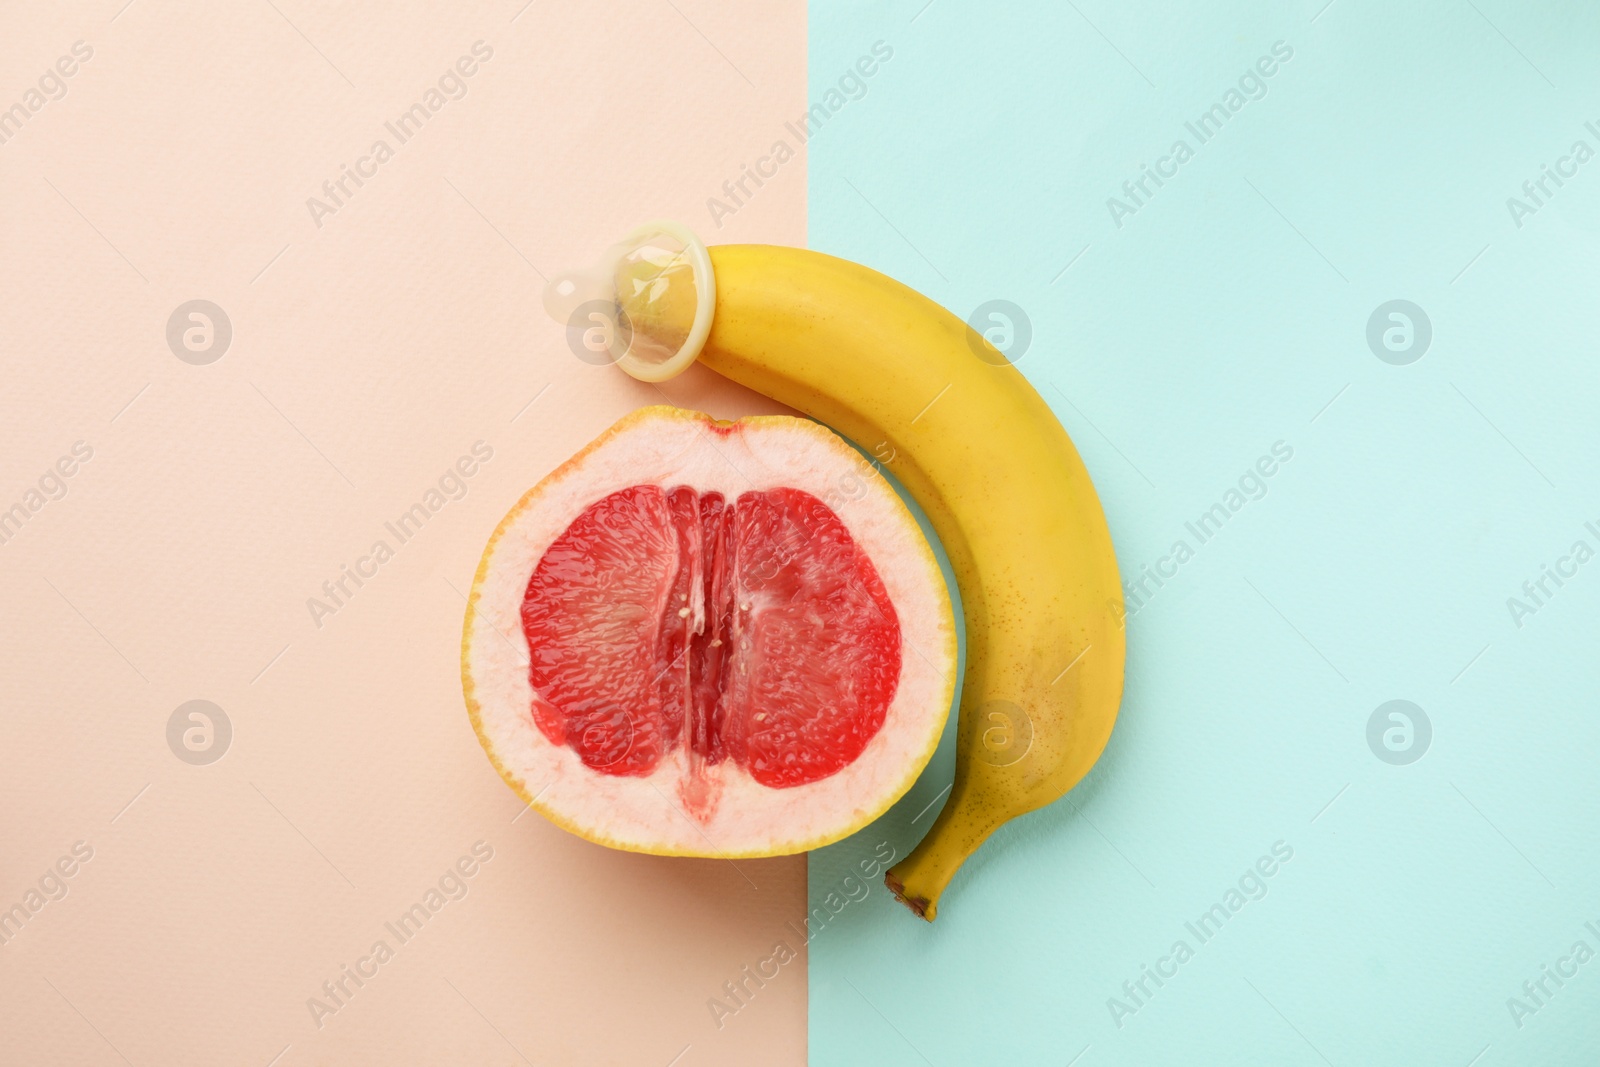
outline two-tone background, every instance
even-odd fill
[[[1596,723],[1600,532],[1595,305],[1600,204],[1600,15],[1574,2],[1104,4],[607,2],[424,4],[108,1],[18,7],[0,14],[0,658],[0,1062],[23,1064],[970,1064],[1579,1064],[1600,1053],[1600,727]],[[461,708],[456,660],[463,596],[487,532],[520,493],[624,412],[662,399],[728,416],[775,408],[700,371],[656,389],[579,360],[537,305],[543,278],[656,216],[684,220],[709,240],[805,244],[882,268],[994,332],[1071,431],[1100,489],[1129,587],[1128,697],[1103,763],[1067,800],[1005,829],[966,867],[928,927],[849,872],[866,855],[908,852],[944,800],[949,746],[902,805],[855,838],[809,857],[733,864],[630,856],[590,846],[523,812],[483,757]],[[797,956],[759,985],[747,978],[782,942]],[[388,928],[417,903],[438,905],[403,939]],[[419,502],[431,516],[401,539],[389,527]]]

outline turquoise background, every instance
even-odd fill
[[[1161,5],[812,0],[809,66],[813,102],[880,39],[894,55],[809,142],[810,244],[880,268],[964,315],[991,298],[1020,305],[1034,333],[1019,363],[1073,435],[1104,501],[1125,578],[1159,559],[1277,441],[1294,457],[1130,619],[1127,690],[1115,736],[1095,772],[1063,802],[1006,826],[963,868],[932,926],[913,920],[880,886],[827,921],[810,944],[810,1058],[822,1064],[1578,1064],[1600,1053],[1600,959],[1591,960],[1518,1028],[1506,1003],[1581,938],[1600,953],[1600,806],[1596,693],[1600,560],[1589,562],[1518,628],[1506,602],[1600,523],[1595,322],[1600,159],[1590,161],[1518,229],[1505,201],[1600,125],[1600,12],[1579,3],[1336,3]],[[1278,40],[1294,52],[1254,99],[1118,229],[1105,202],[1179,136]],[[929,825],[953,766],[951,736],[913,793],[875,826],[810,858],[814,906],[883,841],[903,857]],[[1367,319],[1390,299],[1413,300],[1432,322],[1432,343],[1417,363],[1389,365],[1367,346]],[[1368,717],[1390,699],[1415,701],[1433,725],[1430,747],[1411,765],[1383,763],[1367,743]],[[1184,929],[1280,840],[1294,855],[1208,944]],[[1107,1002],[1182,937],[1195,952],[1119,1029]]]

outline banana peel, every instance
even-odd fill
[[[960,318],[905,285],[866,267],[810,250],[760,245],[703,246],[683,227],[658,223],[631,234],[620,248],[653,241],[654,254],[620,256],[609,284],[634,333],[659,336],[677,371],[695,358],[681,339],[703,336],[697,359],[718,373],[816,418],[863,447],[894,473],[923,509],[943,543],[960,591],[967,636],[966,672],[960,700],[955,778],[948,799],[920,845],[885,874],[886,884],[914,913],[932,922],[942,893],[964,861],[1002,824],[1059,799],[1088,773],[1110,737],[1121,699],[1125,653],[1121,586],[1107,523],[1088,473],[1063,427],[1022,373]],[[619,365],[644,380],[661,380],[660,367],[636,368],[624,357]],[[547,291],[546,306],[557,315],[560,301]]]

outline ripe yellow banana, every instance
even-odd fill
[[[967,660],[960,706],[955,777],[948,801],[918,848],[885,875],[889,888],[918,915],[932,921],[942,892],[962,863],[1003,823],[1058,799],[1087,773],[1107,743],[1119,707],[1125,655],[1121,589],[1107,525],[1091,481],[1065,430],[1026,379],[962,320],[908,287],[865,267],[812,251],[777,246],[731,245],[709,249],[710,279],[701,280],[700,360],[713,370],[826,423],[876,456],[918,500],[942,541],[957,580],[966,626]],[[668,349],[690,335],[696,295],[681,285],[666,293],[663,280],[686,272],[635,265],[616,272],[617,304],[634,319],[634,329],[663,338]],[[708,335],[703,327],[713,288]]]

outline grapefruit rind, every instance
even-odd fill
[[[799,853],[843,839],[879,817],[910,789],[938,745],[954,696],[957,668],[956,632],[951,602],[936,560],[917,522],[891,487],[861,455],[821,424],[789,416],[752,416],[728,424],[684,409],[655,405],[626,416],[525,494],[497,525],[481,558],[467,602],[461,658],[463,689],[472,726],[493,766],[521,800],[561,828],[606,847],[660,855],[743,858]],[[763,787],[732,766],[723,767],[723,799],[709,823],[690,818],[676,799],[675,782],[686,754],[679,748],[649,777],[598,776],[569,748],[552,744],[535,726],[520,609],[527,580],[548,546],[585,507],[621,487],[650,482],[721,490],[731,499],[746,490],[791,486],[811,493],[833,508],[877,569],[899,616],[902,633],[901,675],[883,727],[853,764],[821,781],[782,789]]]

